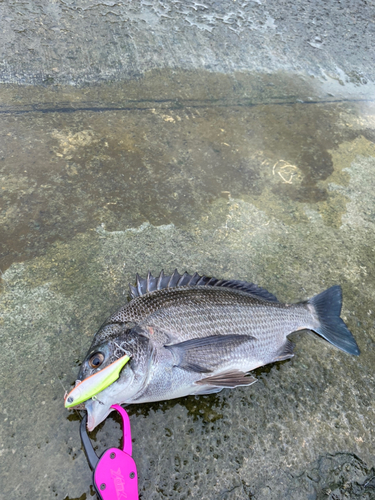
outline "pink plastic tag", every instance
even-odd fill
[[[94,472],[94,482],[98,495],[104,500],[139,500],[138,489],[138,476],[135,462],[131,456],[132,450],[132,446],[130,424],[129,418],[125,410],[118,405],[111,406],[121,414],[123,422],[123,434],[124,438],[123,449],[113,448],[106,450],[99,460]]]

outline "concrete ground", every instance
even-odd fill
[[[256,370],[257,384],[213,395],[129,407],[141,499],[335,499],[375,499],[374,406],[375,195],[374,6],[366,1],[267,2],[263,1],[72,1],[8,3],[0,5],[0,82],[0,267],[2,274],[0,305],[1,370],[0,447],[0,492],[7,499],[94,499],[90,472],[79,438],[80,414],[63,409],[63,393],[74,382],[79,366],[95,332],[108,315],[127,300],[127,284],[134,281],[135,273],[183,270],[224,278],[236,278],[256,282],[286,302],[303,300],[334,284],[342,284],[344,300],[342,315],[357,340],[362,355],[352,358],[305,331],[294,335],[295,358]],[[112,415],[91,434],[98,452],[120,443],[120,421]]]

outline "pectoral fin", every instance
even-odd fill
[[[201,373],[208,373],[213,371],[219,366],[226,362],[224,361],[229,361],[234,349],[245,343],[252,341],[253,337],[246,335],[238,335],[230,334],[228,335],[216,335],[203,338],[196,338],[176,344],[169,345],[165,345],[165,348],[172,352],[175,360],[174,366],[190,371]]]
[[[202,388],[193,394],[197,395],[206,395],[215,394],[223,390],[223,387],[220,387],[212,386],[208,388],[206,387],[202,387]]]
[[[239,386],[247,386],[252,384],[257,381],[256,377],[250,376],[243,372],[238,370],[234,370],[225,372],[212,376],[206,377],[194,383],[201,385],[210,385],[221,388],[225,387],[229,388],[233,388]]]

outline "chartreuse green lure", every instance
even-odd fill
[[[102,391],[118,379],[121,370],[130,359],[128,355],[123,356],[105,368],[85,379],[72,389],[65,399],[65,407],[70,408],[86,401]]]

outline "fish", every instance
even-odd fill
[[[292,304],[279,302],[276,296],[254,283],[237,280],[227,280],[186,273],[180,275],[176,269],[171,275],[164,275],[163,271],[156,277],[149,272],[145,279],[136,274],[136,286],[130,285],[130,301],[110,316],[98,330],[80,367],[75,387],[65,398],[66,408],[84,408],[87,412],[87,427],[90,432],[107,417],[113,404],[135,404],[174,399],[190,395],[202,395],[216,393],[223,389],[250,385],[257,381],[251,372],[261,366],[292,358],[294,344],[287,338],[291,333],[302,330],[311,330],[337,348],[351,355],[360,355],[356,341],[341,317],[342,291],[340,286],[336,285],[307,300]]]

